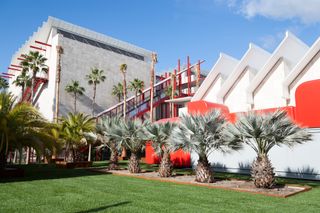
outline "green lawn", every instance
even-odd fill
[[[311,191],[288,198],[276,198],[239,192],[228,191],[219,189],[210,189],[202,187],[191,186],[145,180],[128,177],[115,176],[108,174],[104,174],[96,173],[82,169],[66,170],[68,169],[57,169],[51,166],[40,165],[32,165],[25,167],[26,178],[8,181],[0,180],[0,212],[96,212],[320,212],[320,182],[303,181],[302,183],[310,185],[314,188]],[[224,174],[216,174],[220,177],[235,177],[248,178],[245,176],[239,176]],[[144,165],[145,169],[153,170],[155,166],[149,166]],[[105,162],[100,163],[96,163],[95,166],[105,166]],[[289,181],[281,178],[280,182],[287,182]],[[296,180],[290,180],[291,183],[296,183]]]

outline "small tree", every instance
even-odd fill
[[[123,117],[125,120],[126,116],[126,99],[127,93],[126,95],[127,90],[126,81],[126,75],[127,65],[125,64],[121,64],[120,67],[120,71],[123,75],[123,100],[124,98],[123,105]]]
[[[137,107],[137,98],[138,94],[141,94],[144,87],[144,81],[140,80],[136,78],[134,80],[130,82],[129,89],[135,93],[135,107]]]
[[[3,89],[7,89],[9,86],[8,81],[7,83],[7,79],[6,81],[3,77],[0,76],[0,90]]]
[[[31,79],[29,75],[28,75],[26,71],[23,71],[20,75],[19,74],[13,82],[14,85],[18,87],[21,87],[21,95],[22,93],[21,100],[23,97],[23,93],[24,95],[25,89],[26,87],[30,87],[31,85]]]
[[[72,80],[72,82],[66,86],[65,90],[69,93],[73,95],[74,97],[74,113],[78,112],[77,111],[76,109],[77,101],[77,96],[79,95],[83,95],[85,91],[84,87],[80,86],[80,85],[79,81],[76,81]]]
[[[236,141],[227,142],[222,139],[222,131],[226,123],[225,118],[221,115],[220,111],[215,110],[205,115],[183,115],[181,119],[181,125],[173,131],[172,136],[172,147],[174,151],[181,148],[186,151],[195,153],[199,156],[198,163],[196,169],[196,182],[214,182],[213,173],[210,167],[208,159],[209,155],[214,151],[226,152],[230,150],[237,150],[241,148],[241,144]]]
[[[118,98],[118,102],[120,102],[123,97],[123,85],[121,83],[117,83],[119,84],[113,86],[112,91],[112,95]]]
[[[257,154],[257,158],[253,163],[251,173],[255,186],[259,188],[271,188],[274,184],[275,181],[273,168],[268,156],[269,151],[275,146],[281,146],[283,145],[291,147],[296,144],[300,144],[309,140],[310,140],[311,136],[306,130],[293,123],[285,111],[278,111],[268,114],[261,114],[249,113],[240,117],[240,119],[233,125],[230,124],[226,129],[224,135],[224,140],[228,141],[231,143],[236,143],[240,142],[249,145]]]
[[[175,123],[170,122],[167,122],[163,123],[154,123],[149,126],[146,126],[147,139],[151,140],[152,142],[152,146],[155,151],[156,154],[161,157],[161,161],[159,171],[159,176],[162,177],[168,177],[172,176],[172,172],[173,168],[170,158],[170,152],[169,148],[171,143],[170,137],[174,128],[177,126]]]
[[[134,119],[136,120],[121,120],[117,126],[112,126],[112,128],[108,134],[109,136],[114,138],[118,143],[120,148],[122,146],[131,151],[131,156],[129,160],[129,164],[128,166],[129,172],[134,173],[139,173],[141,170],[139,161],[140,157],[140,153],[145,144],[145,139],[146,137],[144,129],[145,127],[148,123],[147,122],[143,122],[139,119]]]

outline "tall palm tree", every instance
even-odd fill
[[[138,94],[141,94],[143,90],[144,86],[144,81],[141,80],[137,78],[134,79],[134,80],[130,82],[129,89],[135,93],[135,107],[137,107],[137,98]]]
[[[124,98],[123,107],[123,116],[125,120],[126,117],[126,98],[127,94],[126,93],[127,89],[126,82],[126,75],[127,65],[125,64],[121,64],[120,67],[120,71],[123,75],[123,100]]]
[[[164,123],[154,123],[146,127],[147,138],[152,141],[152,144],[153,148],[157,154],[161,157],[161,161],[159,171],[159,176],[162,177],[168,177],[172,176],[172,172],[173,168],[170,158],[170,151],[169,149],[171,142],[170,138],[172,133],[173,129],[177,126],[176,123],[170,122],[166,122]]]
[[[52,149],[54,145],[52,138],[48,133],[48,129],[51,128],[51,124],[46,120],[43,117],[38,110],[29,104],[25,103],[18,104],[14,105],[16,99],[13,95],[9,93],[1,92],[0,95],[0,168],[5,167],[7,154],[9,149],[13,150],[17,149],[22,150],[22,147],[31,147],[35,149],[38,153],[44,152],[45,149]]]
[[[26,71],[23,71],[20,75],[19,74],[13,82],[14,85],[18,87],[21,87],[21,95],[22,93],[21,100],[23,97],[23,93],[24,95],[25,89],[26,87],[30,87],[31,85],[31,79],[29,75],[28,75]]]
[[[157,59],[157,55],[156,53],[152,53],[151,57],[152,59],[151,63],[150,76],[150,89],[151,87],[150,94],[150,120],[152,123],[154,119],[153,114],[153,107],[154,91],[154,83],[155,69],[155,65],[158,61]]]
[[[85,115],[82,113],[69,113],[67,117],[63,117],[61,122],[63,135],[66,145],[66,152],[65,159],[66,161],[70,150],[72,151],[72,161],[75,161],[75,153],[76,149],[81,143],[82,139],[86,138],[85,137],[85,133],[92,132],[95,130],[95,122],[94,118],[90,117],[89,115]]]
[[[131,156],[130,156],[128,168],[130,173],[139,173],[141,170],[139,161],[140,157],[139,155],[141,151],[145,144],[146,135],[144,130],[146,125],[148,125],[148,122],[143,122],[139,119],[131,120],[132,119],[128,120],[121,119],[121,120],[118,125],[113,126],[108,134],[112,137],[118,142],[119,146],[123,146],[129,150],[131,151]]]
[[[94,116],[94,108],[96,96],[96,89],[97,85],[104,81],[106,78],[106,77],[103,73],[104,71],[96,68],[92,68],[91,71],[92,72],[88,75],[86,75],[87,80],[89,85],[93,85],[93,91],[92,108],[92,116]]]
[[[112,91],[112,95],[118,98],[118,102],[120,102],[122,97],[123,97],[123,85],[121,83],[117,83],[119,84],[113,86]]]
[[[268,114],[262,114],[248,113],[247,115],[243,115],[234,125],[229,124],[224,133],[224,140],[232,143],[236,143],[240,142],[246,144],[250,147],[257,153],[257,157],[252,166],[251,174],[256,187],[269,188],[274,185],[274,172],[268,156],[269,151],[275,146],[287,146],[291,147],[296,144],[301,144],[311,139],[311,135],[304,129],[293,123],[285,111],[278,111]]]
[[[67,85],[65,89],[68,93],[71,93],[74,97],[74,113],[78,112],[77,111],[76,108],[77,100],[77,96],[79,95],[83,95],[85,91],[84,87],[80,86],[80,85],[79,81],[76,81],[72,80],[72,82]]]
[[[35,80],[36,78],[37,73],[42,72],[47,73],[48,71],[48,66],[44,63],[48,60],[38,51],[30,51],[29,54],[25,55],[25,58],[21,63],[22,66],[29,69],[29,70],[32,74],[31,79],[31,103],[33,103],[34,95]]]
[[[199,156],[198,163],[196,169],[196,182],[213,182],[214,178],[208,159],[209,155],[213,153],[213,151],[218,151],[225,152],[233,150],[237,150],[241,148],[241,143],[233,142],[228,142],[222,139],[222,131],[226,123],[225,118],[221,115],[220,111],[215,110],[205,115],[183,115],[181,119],[181,125],[172,132],[172,143],[171,145],[174,151],[181,148],[186,151],[195,153]]]
[[[7,89],[9,86],[8,81],[7,83],[7,79],[6,81],[3,77],[0,76],[0,90],[3,89]]]

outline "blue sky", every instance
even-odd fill
[[[1,28],[0,51],[0,72],[6,72],[12,56],[14,53],[48,16],[53,16],[64,20],[142,47],[157,52],[159,62],[157,66],[157,72],[175,68],[178,57],[184,62],[188,54],[191,58],[192,63],[199,59],[206,59],[203,69],[210,69],[217,59],[221,51],[239,59],[247,49],[250,41],[272,52],[284,36],[285,31],[289,30],[302,39],[306,44],[311,45],[320,35],[320,0],[189,0],[68,0],[43,1],[39,0],[0,0],[0,24]]]

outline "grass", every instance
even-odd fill
[[[21,179],[3,180],[0,183],[0,212],[319,212],[320,206],[320,182],[291,180],[285,179],[278,179],[278,182],[285,183],[307,184],[313,187],[311,191],[287,198],[276,198],[218,189],[211,189],[200,187],[144,180],[128,177],[115,176],[107,174],[96,173],[82,169],[56,169],[55,167],[46,165],[30,165],[24,167],[27,175]],[[247,176],[218,173],[215,175],[224,178],[248,178]],[[149,170],[156,170],[156,165],[142,165],[143,168]],[[94,164],[95,167],[102,167],[106,166],[106,162],[99,162]],[[189,173],[191,170],[178,170],[177,173]],[[121,166],[124,167],[126,162],[121,162]]]

